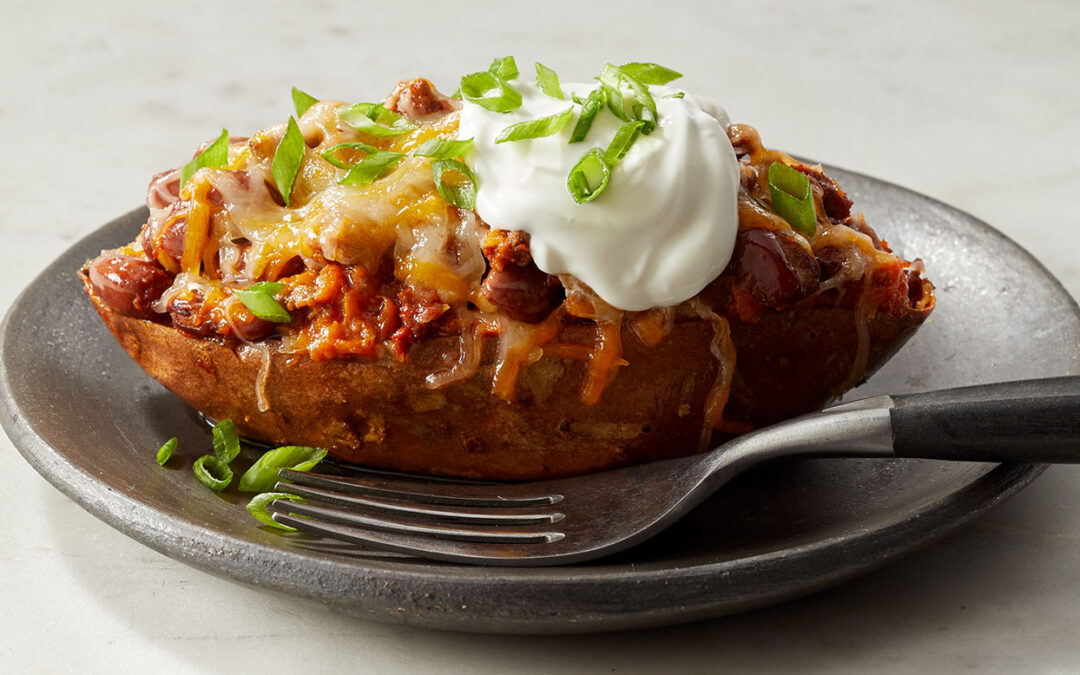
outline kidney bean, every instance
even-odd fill
[[[165,271],[149,262],[127,255],[107,253],[94,260],[89,266],[88,275],[92,287],[97,296],[109,307],[122,315],[146,319],[154,318],[155,314],[151,306],[172,284],[173,280]]]
[[[242,302],[235,302],[228,305],[228,311],[230,320],[229,324],[239,338],[249,341],[256,341],[271,335],[275,329],[275,323],[256,317]]]
[[[789,230],[769,230],[762,227],[740,231],[737,236],[732,258],[731,268],[735,276],[735,284],[748,290],[765,302],[768,307],[779,309],[786,308],[813,292],[818,286],[820,274],[819,266],[813,255],[800,245],[795,237],[800,236]]]
[[[563,300],[564,291],[557,278],[543,272],[531,261],[527,266],[507,265],[499,269],[492,267],[488,272],[482,283],[482,293],[487,300],[501,308],[514,319],[530,323],[539,322],[549,315]]]
[[[177,328],[196,335],[207,337],[218,333],[221,325],[213,321],[208,312],[204,311],[204,298],[201,293],[194,292],[190,294],[178,295],[169,301],[166,308],[174,326]]]

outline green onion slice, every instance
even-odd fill
[[[218,168],[224,166],[228,160],[229,135],[226,129],[222,129],[220,136],[202,152],[197,155],[182,169],[180,185],[181,189],[195,172],[202,168]]]
[[[647,85],[662,85],[682,77],[683,75],[678,72],[655,63],[631,62],[618,67],[619,69],[640,83]]]
[[[323,449],[303,446],[284,446],[266,452],[242,475],[238,484],[238,490],[242,492],[266,492],[272,490],[278,480],[279,470],[285,468],[303,472],[309,471],[326,457],[327,451]]]
[[[649,134],[655,127],[657,120],[656,104],[646,86],[619,68],[610,64],[606,64],[599,78],[606,95],[609,109],[620,119],[624,121],[641,120],[646,123],[642,128],[642,133]],[[623,91],[623,84],[631,90],[633,97],[631,104],[631,114],[627,115],[625,98]]]
[[[164,466],[172,456],[178,446],[178,437],[174,437],[166,441],[157,452],[156,460],[159,466]]]
[[[556,72],[540,63],[536,61],[535,65],[536,73],[536,85],[545,95],[561,100],[566,98],[561,88],[559,78]]]
[[[228,487],[233,478],[233,473],[228,464],[221,459],[213,455],[203,455],[196,460],[193,467],[194,474],[199,481],[214,491],[221,491]]]
[[[357,130],[377,138],[385,138],[397,136],[413,130],[417,127],[406,118],[385,108],[382,104],[358,103],[351,106],[339,108],[337,113],[340,120]]]
[[[686,93],[682,91],[679,91],[674,93],[666,95],[662,98],[682,99],[685,97]]]
[[[412,154],[421,157],[430,157],[436,159],[448,159],[466,155],[473,147],[474,141],[472,138],[463,140],[453,140],[438,138],[433,138],[426,141],[417,148]]]
[[[357,142],[344,142],[333,146],[320,154],[324,159],[336,167],[343,169],[349,169],[355,165],[342,161],[336,157],[336,152],[341,149],[355,149],[360,150],[370,155],[380,151],[377,147],[365,143]]]
[[[625,157],[630,148],[637,139],[645,125],[643,121],[637,120],[622,124],[617,131],[603,156],[605,163],[612,167]]]
[[[247,511],[257,520],[263,524],[290,532],[297,531],[296,528],[279,523],[273,519],[267,508],[270,503],[279,499],[283,499],[299,503],[306,503],[306,500],[301,496],[289,493],[275,492],[264,492],[252,498],[246,506]]]
[[[807,236],[813,236],[816,231],[817,221],[815,205],[809,179],[805,174],[781,162],[775,162],[769,166],[768,179],[773,205],[777,213],[795,229]]]
[[[350,168],[349,172],[338,182],[342,185],[367,185],[383,177],[392,171],[404,156],[400,153],[385,151],[377,151]]]
[[[474,210],[477,188],[477,180],[467,165],[455,159],[435,159],[431,165],[433,179],[440,194],[446,201],[455,206],[467,210]]]
[[[278,302],[274,296],[282,291],[285,286],[276,282],[258,282],[245,289],[233,289],[232,293],[254,314],[261,319],[276,323],[288,323],[292,320],[287,310]]]
[[[550,136],[559,133],[569,122],[573,115],[573,107],[571,106],[562,112],[534,120],[530,120],[514,124],[505,128],[500,132],[495,141],[496,144],[506,142],[532,139]]]
[[[485,71],[470,74],[463,77],[461,81],[461,91],[464,99],[494,112],[505,113],[516,109],[522,105],[522,99],[521,94],[511,87],[507,83],[490,72]]]
[[[290,205],[292,189],[304,157],[306,146],[301,132],[294,118],[290,116],[286,132],[277,147],[272,162],[272,173],[277,187],[286,207]]]
[[[212,428],[212,440],[215,456],[223,461],[227,464],[231,463],[238,455],[240,451],[240,446],[239,437],[234,424],[230,419],[223,419]]]
[[[294,86],[291,91],[291,95],[297,115],[297,117],[301,117],[311,106],[318,102],[316,98]]]
[[[593,200],[607,187],[610,177],[610,166],[605,162],[603,151],[599,148],[594,148],[583,155],[572,169],[568,177],[567,186],[570,193],[576,203],[583,204]]]
[[[496,58],[492,63],[488,71],[497,78],[504,81],[509,81],[518,77],[519,73],[515,60],[511,55],[506,57]]]
[[[606,102],[606,95],[604,89],[601,87],[592,91],[582,103],[582,110],[569,139],[569,143],[575,143],[583,141],[587,135],[598,112],[602,109]]]

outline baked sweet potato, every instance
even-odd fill
[[[135,242],[88,262],[79,273],[97,311],[125,350],[146,372],[210,419],[231,418],[243,435],[273,443],[319,446],[343,461],[406,471],[517,480],[564,476],[697,452],[725,436],[819,408],[871,374],[912,334],[933,308],[933,286],[921,276],[921,265],[895,257],[823,171],[762,147],[754,129],[734,124],[727,131],[740,162],[739,233],[728,269],[696,296],[678,306],[635,312],[615,310],[574,278],[541,273],[531,258],[527,233],[498,230],[440,199],[424,173],[426,161],[409,157],[364,196],[362,215],[353,203],[347,224],[317,201],[344,173],[318,154],[341,143],[360,140],[400,149],[409,139],[379,140],[334,123],[332,101],[315,104],[299,121],[308,150],[291,197],[307,204],[308,237],[300,226],[255,227],[286,209],[266,170],[283,126],[233,141],[227,166],[199,170],[182,190],[175,170],[155,177],[148,199],[152,215]],[[764,171],[778,161],[805,173],[812,187],[819,225],[812,237],[797,232],[772,210]],[[385,107],[410,116],[425,137],[453,135],[455,105],[421,79],[399,85]],[[274,282],[283,317],[268,320],[237,299],[256,281]],[[243,204],[258,217],[237,213]]]

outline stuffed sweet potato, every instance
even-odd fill
[[[820,170],[763,147],[755,130],[742,124],[725,126],[737,163],[737,230],[727,267],[693,295],[671,306],[627,310],[614,307],[573,274],[549,274],[538,267],[528,231],[499,229],[461,201],[461,186],[475,180],[465,165],[416,152],[432,140],[456,138],[460,104],[419,79],[401,83],[383,105],[361,109],[376,126],[349,118],[342,102],[322,101],[298,110],[300,118],[241,139],[224,136],[186,168],[155,176],[148,195],[149,219],[134,243],[87,262],[80,273],[95,308],[129,355],[163,385],[212,419],[231,418],[243,435],[273,443],[319,446],[343,461],[401,470],[500,479],[532,479],[569,475],[697,452],[722,437],[821,407],[872,373],[911,335],[933,308],[933,286],[921,275],[921,263],[900,260],[863,220],[839,186]],[[779,162],[806,179],[816,224],[797,230],[778,212],[768,170]],[[281,148],[299,135],[293,180],[281,181]],[[440,170],[458,171],[457,183],[439,183]]]

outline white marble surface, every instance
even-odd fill
[[[401,77],[424,74],[451,91],[457,77],[509,52],[526,64],[538,58],[567,77],[589,77],[603,61],[655,60],[686,72],[685,87],[723,102],[733,117],[758,126],[767,143],[902,184],[960,207],[992,223],[1041,259],[1075,296],[1080,295],[1080,220],[1075,205],[1080,179],[1080,4],[1073,2],[706,2],[436,3],[278,2],[243,5],[226,2],[6,2],[0,3],[0,150],[0,312],[6,309],[37,271],[78,238],[141,202],[150,175],[178,163],[223,126],[244,133],[286,116],[291,84],[326,96],[361,99],[385,92]],[[747,615],[652,631],[579,637],[516,638],[451,634],[355,620],[216,578],[161,556],[109,528],[53,489],[0,437],[1,504],[8,522],[0,555],[0,662],[6,672],[284,672],[655,672],[992,673],[1080,671],[1080,468],[1055,467],[1020,495],[945,542],[842,587]]]

